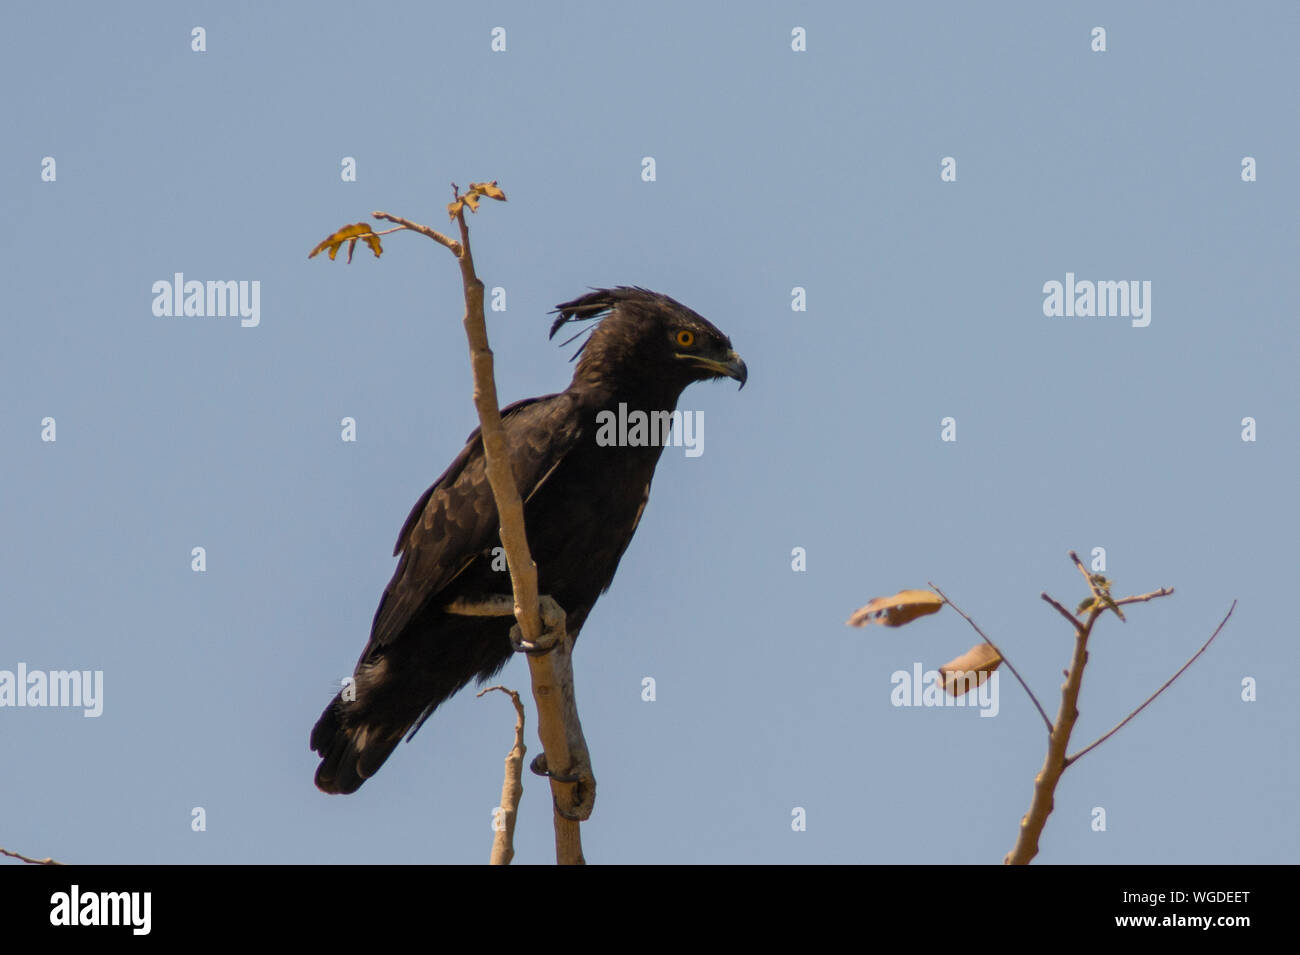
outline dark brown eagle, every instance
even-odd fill
[[[610,416],[673,411],[683,390],[694,381],[730,377],[744,385],[748,371],[726,335],[697,313],[669,297],[640,288],[601,289],[558,306],[551,337],[567,322],[599,320],[581,348],[571,385],[564,392],[515,402],[502,412],[541,594],[552,596],[567,614],[567,630],[575,640],[596,600],[608,588],[644,510],[663,443],[642,441],[610,442]],[[314,780],[327,793],[353,793],[381,766],[406,733],[413,735],[437,707],[477,676],[481,683],[499,671],[514,652],[508,635],[515,619],[456,614],[457,607],[512,593],[509,576],[501,567],[497,509],[485,473],[481,438],[477,429],[448,468],[416,503],[400,533],[394,553],[401,557],[376,611],[370,637],[356,667],[352,686],[329,704],[311,732],[310,745],[322,758]]]

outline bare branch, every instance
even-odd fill
[[[1075,551],[1070,551],[1069,556],[1088,582],[1095,604],[1103,608],[1112,610],[1121,621],[1127,622],[1119,603],[1114,600],[1110,593],[1110,581],[1102,575],[1088,571]]]
[[[460,241],[427,226],[384,211],[372,211],[372,217],[394,223],[397,228],[345,237],[339,242],[362,238],[378,243],[377,236],[405,229],[426,236],[451,251],[460,265],[466,310],[464,320],[474,379],[474,401],[479,418],[485,468],[499,516],[499,531],[509,570],[517,629],[511,630],[511,641],[529,651],[529,667],[538,713],[538,732],[545,750],[540,759],[550,770],[557,844],[557,863],[583,864],[578,821],[589,817],[595,794],[595,781],[578,717],[569,657],[572,647],[563,610],[548,596],[544,607],[539,606],[537,570],[528,548],[522,503],[514,476],[495,386],[493,356],[488,343],[483,307],[484,287],[475,272],[464,208],[475,209],[482,198],[505,201],[505,194],[493,181],[472,183],[464,196],[453,183],[453,201],[447,208],[460,230]],[[496,607],[472,605],[461,609],[474,615],[495,615]],[[327,239],[311,255],[330,245]],[[548,625],[543,631],[543,608]]]
[[[1017,840],[1012,850],[1004,859],[1004,864],[1027,864],[1037,855],[1039,838],[1054,805],[1054,791],[1065,766],[1065,750],[1078,715],[1077,702],[1087,658],[1087,641],[1094,623],[1105,608],[1098,604],[1094,606],[1083,625],[1076,630],[1075,645],[1072,661],[1062,688],[1062,698],[1056,721],[1050,732],[1048,749],[1043,766],[1036,778],[1030,809],[1022,819]],[[1077,558],[1071,551],[1071,555],[1078,564]]]
[[[1041,596],[1071,622],[1075,629],[1075,648],[1062,690],[1062,699],[1056,720],[1051,727],[1048,750],[1042,768],[1036,777],[1030,809],[1022,819],[1016,843],[1004,859],[1005,864],[1028,864],[1037,854],[1041,833],[1054,806],[1054,792],[1061,775],[1075,758],[1098,744],[1093,744],[1074,757],[1066,759],[1066,751],[1078,714],[1077,704],[1084,670],[1088,658],[1087,643],[1095,623],[1104,612],[1111,610],[1123,620],[1119,606],[1126,603],[1144,602],[1173,592],[1170,588],[1116,600],[1109,595],[1110,584],[1105,578],[1088,572],[1075,552],[1070,550],[1069,557],[1087,580],[1093,599],[1085,619],[1081,621],[1045,593]],[[1124,722],[1136,715],[1136,710]]]
[[[464,324],[469,344],[474,378],[474,401],[479,417],[487,473],[499,514],[501,542],[505,551],[515,602],[515,614],[524,640],[535,644],[542,635],[536,567],[528,548],[522,504],[514,478],[495,387],[493,356],[488,343],[483,306],[483,284],[474,269],[468,229],[462,208],[457,217],[461,238],[459,243],[431,229],[379,212],[376,216],[398,222],[439,242],[458,255],[466,305]],[[545,655],[529,655],[528,659],[538,713],[539,732],[548,766],[565,775],[575,763],[572,742],[581,742],[581,755],[586,755],[580,724],[566,725],[565,714],[577,717],[571,677],[565,682],[556,672],[559,648]],[[557,856],[559,864],[583,864],[579,822],[566,816],[559,807],[581,805],[578,785],[551,777]],[[566,632],[563,643],[563,658],[568,658],[572,643]]]
[[[970,624],[984,641],[995,650],[1026,692],[1042,717],[1050,734],[1052,730],[1052,724],[1040,702],[1010,661],[997,645],[985,635],[978,625],[963,611],[956,605],[932,582],[928,582],[929,586],[944,599],[946,603],[950,606]]]
[[[1145,594],[1126,597],[1113,602],[1119,605],[1123,605],[1140,602],[1144,602],[1161,597],[1171,595],[1175,592],[1173,588],[1162,588]]]
[[[401,227],[418,233],[432,239],[447,248],[460,259],[462,258],[461,243],[431,228],[404,218],[381,211],[372,212],[372,217],[396,223]]]
[[[497,690],[509,695],[517,713],[514,744],[505,759],[505,772],[499,809],[500,817],[494,820],[494,837],[490,860],[491,865],[509,865],[514,856],[513,840],[519,803],[522,796],[522,771],[526,747],[524,740],[525,712],[518,692],[500,685],[495,685],[485,688],[476,695],[480,698],[490,691]]]
[[[1070,622],[1076,631],[1082,628],[1083,624],[1079,621],[1075,615],[1045,592],[1041,592],[1040,597],[1052,606],[1064,617]]]
[[[1092,574],[1085,566],[1075,551],[1071,550],[1068,555],[1072,561],[1083,575],[1087,581],[1094,596],[1099,596],[1094,583]]]
[[[1209,638],[1191,658],[1153,694],[1109,731],[1065,760],[1067,767],[1114,735],[1167,689],[1205,652],[1222,630],[1235,609],[1237,601],[1234,600],[1228,612]],[[1145,599],[1149,599],[1154,596],[1163,596],[1164,592],[1157,592],[1137,598],[1128,598],[1120,603]]]
[[[19,853],[0,848],[0,854],[9,857],[17,859],[25,863],[37,865],[63,865],[64,863],[59,862],[49,857],[42,859],[37,859],[25,856]]]

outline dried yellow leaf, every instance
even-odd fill
[[[471,190],[480,195],[500,201],[506,201],[506,197],[503,191],[498,187],[496,180],[485,183],[470,183]]]
[[[379,236],[374,233],[371,225],[365,221],[345,226],[320,242],[309,254],[309,258],[314,257],[322,251],[328,250],[329,259],[334,260],[344,241],[349,241],[348,261],[351,262],[352,250],[358,239],[364,239],[376,257],[382,255],[382,247]]]

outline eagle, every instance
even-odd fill
[[[551,338],[567,323],[595,322],[577,353],[573,379],[565,391],[515,402],[501,411],[513,471],[523,503],[527,537],[538,572],[539,593],[553,597],[565,612],[567,633],[575,640],[596,600],[606,591],[641,519],[664,441],[641,440],[625,429],[621,443],[608,423],[638,411],[662,423],[692,382],[726,377],[745,385],[748,370],[725,334],[696,312],[667,296],[638,287],[598,289],[556,307]],[[486,474],[482,440],[477,428],[449,467],[416,502],[400,532],[393,554],[400,559],[374,614],[370,635],[350,682],[325,709],[311,733],[310,746],[321,758],[314,784],[325,793],[353,793],[379,769],[403,737],[411,738],[438,706],[475,678],[481,683],[495,675],[516,651],[509,636],[514,617],[471,615],[457,610],[512,595],[510,579],[502,566],[498,514]]]

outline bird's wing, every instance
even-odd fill
[[[368,649],[391,642],[401,634],[409,622],[498,538],[499,519],[486,473],[480,432],[476,429],[456,459],[416,503],[400,533],[394,553],[401,558],[376,611]],[[583,425],[576,398],[567,392],[517,402],[502,410],[516,483],[523,501],[532,496],[579,439]]]

